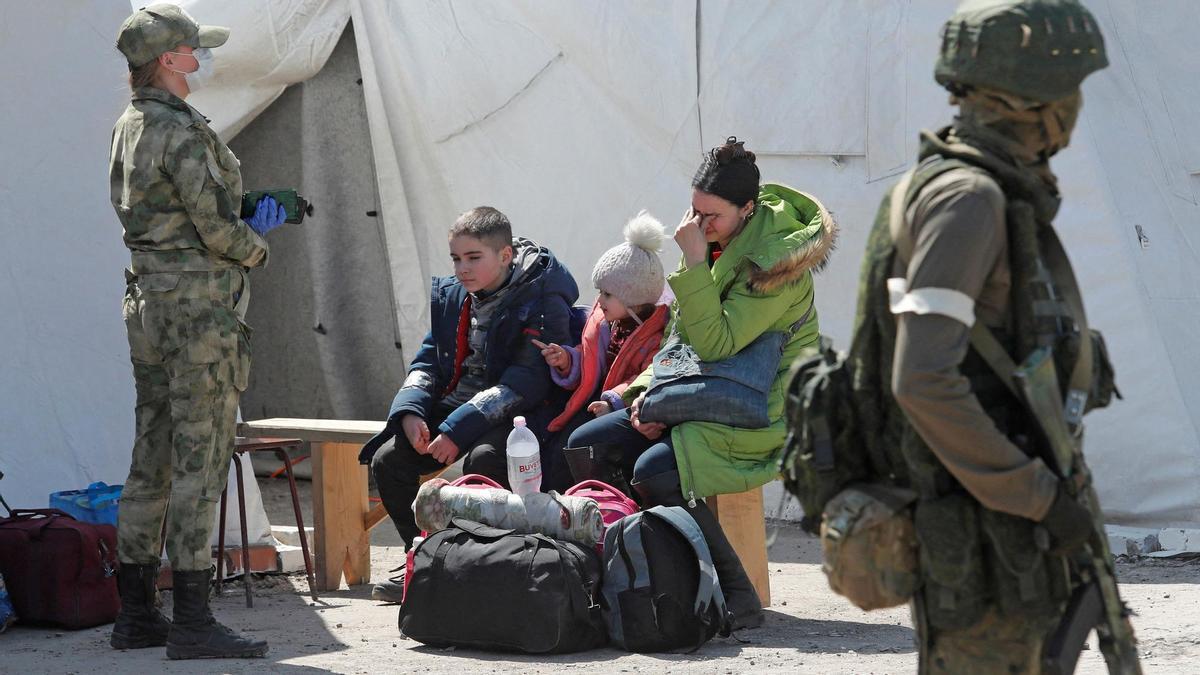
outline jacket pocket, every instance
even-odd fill
[[[919,502],[915,510],[914,523],[919,544],[919,559],[924,586],[922,590],[926,612],[931,626],[940,629],[954,629],[972,625],[981,618],[986,607],[988,586],[981,546],[981,540],[976,503],[968,495],[953,494],[937,499]]]
[[[239,321],[229,301],[230,285],[230,272],[192,273],[181,277],[178,288],[171,296],[173,313],[166,318],[164,332],[174,351],[186,362],[196,364],[234,362],[239,357]]]
[[[181,275],[177,273],[152,273],[143,275],[137,277],[135,283],[138,289],[144,293],[164,293],[175,290],[178,286],[180,281]]]
[[[248,324],[239,319],[238,324],[237,344],[237,357],[234,362],[233,379],[235,388],[243,393],[247,388],[251,362],[251,355],[250,340],[253,330]]]
[[[1049,557],[1038,548],[1034,537],[1035,523],[1027,519],[980,507],[980,522],[984,537],[995,597],[1002,614],[1044,614],[1058,607],[1066,598],[1067,582],[1060,558]]]

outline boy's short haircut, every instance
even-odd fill
[[[477,238],[497,251],[512,244],[513,237],[511,224],[507,216],[495,208],[488,206],[479,206],[461,214],[450,229],[449,234],[450,239],[463,235]]]

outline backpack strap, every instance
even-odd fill
[[[725,615],[726,611],[724,598],[720,588],[719,580],[704,535],[694,520],[682,506],[660,506],[652,508],[645,512],[654,515],[681,533],[694,549],[699,563],[700,580],[694,610],[697,616],[703,616],[709,604],[715,604],[721,616]]]
[[[455,517],[451,519],[450,526],[482,539],[495,540],[515,533],[514,529],[503,529],[494,527],[464,518],[460,517]]]
[[[640,528],[636,518],[628,518],[621,521],[617,536],[618,544],[624,555],[622,556],[628,571],[633,577],[629,580],[631,588],[646,587],[650,586],[651,580],[648,564],[644,556],[631,556],[625,553],[631,547],[637,550],[644,550]]]
[[[1084,307],[1075,276],[1062,244],[1053,228],[1046,228],[1043,240],[1042,254],[1055,286],[1069,310],[1079,333],[1079,352],[1071,374],[1064,404],[1066,422],[1074,434],[1079,433],[1093,377],[1092,345]],[[920,165],[906,172],[894,187],[890,195],[889,229],[895,251],[903,259],[910,259],[912,252],[911,247],[900,243],[907,204],[915,179],[917,192],[934,177],[954,168],[973,166],[958,158],[950,158],[921,171],[921,178],[916,178]],[[971,344],[1013,393],[1017,394],[1012,378],[1017,366],[989,329],[976,322],[971,331]]]
[[[889,196],[889,230],[894,249],[904,259],[911,258],[912,248],[905,246],[903,251],[899,243],[905,216],[908,192],[916,171],[916,167],[906,172],[894,186]]]
[[[1093,373],[1092,343],[1082,299],[1068,259],[1059,239],[1051,228],[1046,233],[1043,249],[1045,261],[1057,288],[1070,311],[1079,335],[1079,352],[1069,380],[1064,407],[1064,417],[1072,433],[1079,435],[1083,414],[1091,388]],[[1018,400],[1023,400],[1013,381],[1017,365],[992,332],[980,322],[976,322],[971,330],[970,337],[971,344]]]

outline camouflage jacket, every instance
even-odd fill
[[[130,104],[113,129],[110,159],[110,198],[124,229],[124,241],[132,255],[132,269],[135,275],[156,272],[202,271],[266,264],[268,249],[266,241],[239,218],[242,184],[238,159],[207,125],[208,120],[181,99],[168,92],[152,87],[134,90]]]

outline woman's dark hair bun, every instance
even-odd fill
[[[739,141],[736,136],[729,136],[723,145],[713,148],[710,152],[712,159],[716,161],[718,165],[724,165],[732,162],[743,161],[754,164],[756,160],[756,154],[744,148],[744,141]]]
[[[716,195],[740,207],[756,199],[759,192],[760,172],[755,162],[756,158],[755,154],[744,147],[744,142],[739,140],[734,136],[729,136],[723,144],[713,148],[706,153],[703,160],[692,181],[692,187],[707,193]]]

